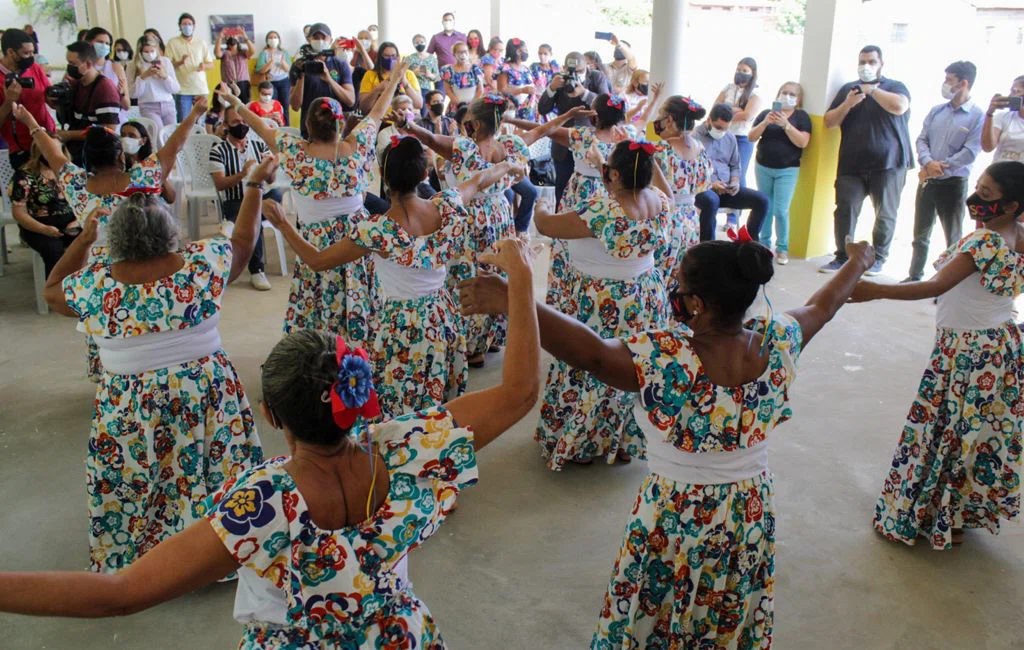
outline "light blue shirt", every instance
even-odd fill
[[[922,166],[932,161],[945,162],[950,166],[940,178],[969,177],[973,162],[981,151],[981,138],[984,112],[972,102],[969,101],[955,109],[950,101],[933,107],[924,120],[922,131],[915,142],[919,160]]]
[[[702,123],[696,127],[693,133],[704,146],[706,152],[712,163],[714,171],[713,180],[728,184],[731,178],[737,178],[741,177],[740,168],[740,158],[736,136],[729,131],[721,138],[717,140],[710,137],[708,123]]]

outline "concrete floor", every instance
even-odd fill
[[[1019,629],[1024,599],[1024,527],[1011,523],[999,537],[969,532],[964,547],[947,552],[899,546],[882,540],[870,527],[873,506],[932,341],[934,309],[930,303],[881,303],[846,307],[800,359],[800,375],[792,393],[795,418],[773,434],[771,464],[777,478],[778,539],[775,647],[782,649],[1024,649]],[[429,605],[452,649],[584,648],[588,645],[629,509],[645,471],[643,464],[573,468],[557,475],[547,471],[532,437],[537,410],[480,455],[480,485],[465,492],[458,511],[437,535],[411,556],[411,573],[418,595]],[[8,275],[0,280],[0,496],[0,570],[76,570],[88,564],[83,465],[94,386],[84,379],[84,344],[71,319],[37,316],[32,309],[31,272],[26,249],[15,247]],[[217,585],[126,619],[90,621],[0,616],[0,648],[151,649],[236,647],[240,628],[231,617],[234,586]],[[275,275],[273,292],[257,293],[242,281],[228,290],[220,332],[251,396],[259,395],[258,366],[279,336],[288,282]],[[796,261],[779,270],[771,292],[777,310],[800,304],[823,280],[811,262]],[[471,376],[471,389],[495,383],[501,364],[495,359]],[[283,453],[283,440],[257,416],[268,455]],[[893,263],[893,276],[907,267],[904,259]]]

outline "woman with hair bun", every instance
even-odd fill
[[[656,257],[667,287],[672,288],[677,266],[685,251],[699,242],[700,238],[699,214],[695,205],[695,195],[710,189],[713,175],[713,165],[702,144],[692,133],[695,126],[706,114],[706,110],[691,98],[675,95],[667,99],[662,105],[652,125],[655,132],[663,141],[659,144],[655,159],[665,176],[672,191],[671,197],[675,207],[673,211],[671,235],[659,249]]]
[[[323,249],[344,239],[352,230],[353,225],[367,216],[363,199],[370,182],[368,168],[373,159],[377,132],[398,86],[406,76],[408,64],[401,64],[392,72],[369,114],[342,138],[344,116],[341,104],[333,98],[324,97],[314,100],[307,111],[305,126],[310,139],[303,139],[284,130],[270,127],[231,93],[217,90],[224,103],[234,107],[247,125],[257,133],[273,151],[280,152],[282,170],[288,178],[295,193],[300,233],[317,249]],[[371,339],[377,298],[371,259],[364,257],[343,266],[332,267],[319,272],[312,269],[300,259],[295,260],[290,295],[282,329],[287,333],[303,329],[314,329],[343,334],[350,340],[361,345]]]
[[[1024,211],[1024,162],[1004,161],[991,164],[978,179],[975,193],[966,200],[971,217],[983,225],[946,251],[934,264],[938,271],[930,280],[888,286],[863,280],[854,295],[854,301],[882,299],[909,300],[937,298],[935,346],[908,415],[874,512],[874,528],[889,540],[914,546],[919,536],[939,551],[962,543],[965,529],[983,528],[997,535],[1001,521],[1019,519],[1024,407],[1020,394],[1024,381],[1024,342],[1015,318],[1014,300],[1024,292],[1024,229],[1018,221]]]
[[[402,128],[451,164],[450,187],[469,181],[474,174],[507,160],[514,167],[526,165],[529,158],[528,144],[517,135],[498,135],[504,113],[512,106],[506,97],[494,94],[472,101],[462,124],[467,136],[452,137],[434,134],[412,123],[405,124]],[[514,237],[515,233],[511,206],[503,193],[519,180],[512,174],[507,174],[498,182],[493,183],[465,206],[470,218],[466,232],[465,252],[448,267],[449,288],[475,275],[487,266],[478,264],[477,257],[488,250],[497,240]],[[465,320],[468,364],[472,368],[483,367],[485,353],[496,351],[503,345],[505,336],[504,318],[486,316],[477,316]]]
[[[248,187],[231,241],[219,237],[182,246],[175,215],[156,192],[137,191],[121,201],[107,220],[107,254],[89,260],[90,247],[97,240],[103,207],[96,208],[86,220],[83,230],[48,278],[44,295],[54,312],[78,318],[86,333],[95,338],[104,369],[97,391],[86,464],[89,516],[90,570],[109,574],[126,568],[165,539],[206,515],[206,500],[235,475],[262,461],[262,451],[248,400],[234,368],[222,346],[218,328],[224,289],[246,267],[259,231],[260,193]],[[259,186],[272,176],[277,162],[270,158],[254,171],[249,186]]]
[[[790,417],[789,394],[800,352],[851,296],[859,278],[873,263],[874,254],[868,243],[848,244],[849,261],[802,308],[745,322],[746,313],[774,272],[771,253],[741,230],[742,241],[703,242],[689,250],[677,272],[678,289],[669,298],[676,325],[619,338],[605,338],[581,322],[543,305],[536,305],[543,346],[554,357],[635,398],[632,426],[645,432],[649,471],[632,509],[591,645],[593,649],[658,648],[768,648],[772,645],[775,556],[775,519],[772,476],[767,466],[767,435]],[[477,278],[463,285],[461,301],[468,313],[504,313],[507,292],[500,278]]]
[[[485,260],[508,275],[509,319],[508,352],[498,386],[466,394],[442,405],[370,426],[364,421],[378,412],[372,374],[364,351],[321,331],[299,331],[283,337],[262,365],[262,411],[273,427],[281,429],[290,455],[271,459],[237,476],[210,499],[206,517],[164,542],[117,576],[96,576],[75,572],[0,572],[0,611],[32,615],[88,617],[121,616],[143,610],[206,586],[238,570],[239,581],[233,614],[245,625],[240,648],[253,649],[440,650],[447,647],[432,615],[400,572],[406,556],[434,535],[455,506],[460,492],[478,481],[477,453],[530,412],[538,394],[540,352],[529,255],[525,243],[505,240]]]
[[[381,304],[369,350],[384,419],[433,407],[465,392],[467,384],[466,343],[462,318],[445,283],[447,265],[464,254],[468,216],[465,206],[481,192],[508,175],[523,177],[527,170],[504,161],[474,175],[459,186],[439,193],[429,200],[417,197],[416,188],[429,174],[428,152],[416,138],[394,136],[380,157],[383,175],[391,191],[391,209],[385,214],[368,215],[353,224],[347,237],[322,250],[307,242],[277,209],[267,210],[267,217],[284,235],[302,260],[316,272],[347,264],[372,253]]]
[[[565,241],[566,256],[562,310],[604,338],[628,336],[663,325],[668,311],[663,281],[654,261],[654,252],[666,236],[670,223],[671,204],[664,193],[667,189],[653,162],[655,144],[628,140],[615,146],[606,164],[594,150],[586,163],[602,170],[603,189],[569,211],[554,215],[539,213],[535,216],[539,233]],[[609,463],[643,456],[643,437],[625,437],[625,424],[629,418],[633,397],[606,385],[590,374],[557,360],[548,371],[541,416],[535,435],[550,470],[561,470],[568,463],[589,464],[596,458],[606,458]],[[657,179],[661,188],[651,185]]]

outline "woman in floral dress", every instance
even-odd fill
[[[246,624],[240,649],[309,650],[314,648],[443,650],[446,646],[429,610],[396,569],[408,554],[434,534],[454,507],[459,493],[478,481],[477,453],[532,409],[538,391],[540,356],[530,263],[524,244],[507,240],[487,259],[508,273],[510,295],[508,353],[500,384],[430,409],[368,427],[362,419],[378,412],[366,353],[320,331],[298,331],[280,341],[262,366],[263,408],[270,423],[283,429],[290,456],[272,459],[240,475],[213,498],[206,518],[163,543],[114,580],[74,573],[0,573],[0,611],[41,615],[103,617],[140,611],[240,571],[234,616]],[[202,629],[197,626],[192,647],[201,647]]]
[[[464,393],[468,382],[463,320],[445,284],[447,264],[464,255],[468,215],[464,206],[487,187],[509,175],[524,176],[526,167],[514,168],[507,160],[478,173],[457,188],[442,191],[429,200],[416,197],[416,189],[429,172],[426,151],[415,137],[394,138],[382,155],[383,172],[391,191],[392,210],[385,214],[369,215],[355,224],[347,238],[321,251],[308,243],[278,210],[267,212],[269,220],[278,227],[304,262],[314,269],[332,268],[373,253],[382,304],[369,351],[384,419],[430,408]]]
[[[364,207],[364,196],[370,181],[368,169],[373,160],[377,132],[382,118],[388,110],[398,84],[406,77],[407,65],[403,64],[390,77],[369,114],[343,140],[340,133],[344,117],[341,105],[333,97],[315,99],[307,112],[306,128],[311,138],[306,140],[280,129],[271,128],[231,93],[218,93],[269,146],[280,154],[281,169],[289,179],[296,198],[300,231],[307,241],[321,249],[344,239],[352,230],[353,225],[368,215]],[[362,258],[349,264],[316,272],[300,259],[295,260],[290,294],[283,327],[285,333],[303,329],[315,329],[344,334],[355,343],[362,344],[371,338],[377,300],[372,261],[368,258]]]
[[[147,158],[128,166],[119,134],[103,127],[95,126],[87,128],[83,152],[83,168],[73,164],[65,154],[60,142],[50,137],[38,124],[32,114],[19,105],[14,111],[14,117],[27,126],[51,170],[55,173],[66,200],[78,221],[83,222],[88,215],[99,209],[98,235],[91,253],[92,259],[97,259],[104,254],[106,216],[127,194],[140,191],[159,194],[163,187],[163,178],[169,175],[196,121],[206,111],[206,99],[202,98],[196,101],[189,116],[179,124],[164,146]],[[97,383],[101,381],[102,371],[98,351],[91,336],[87,334],[87,374],[90,380]]]
[[[536,222],[539,233],[566,241],[567,263],[562,310],[604,337],[624,337],[664,325],[667,312],[665,291],[661,276],[654,263],[654,252],[667,234],[671,205],[664,192],[651,184],[654,179],[653,144],[632,141],[617,144],[606,164],[597,157],[588,157],[588,164],[602,169],[606,191],[595,194],[572,211],[554,215],[537,213]],[[548,372],[540,421],[535,435],[551,470],[561,470],[567,462],[588,463],[605,456],[610,464],[618,457],[624,461],[643,455],[643,437],[623,438],[625,423],[630,417],[633,396],[602,384],[592,375],[556,360]]]
[[[548,44],[544,43],[539,46],[538,51],[538,62],[530,64],[530,69],[536,96],[539,97],[547,88],[552,79],[556,76],[561,73],[561,68],[557,60],[553,59],[552,54],[552,47]],[[547,116],[540,116],[540,121],[547,121]]]
[[[512,38],[507,42],[505,61],[498,75],[498,91],[510,98],[514,106],[516,118],[534,121],[537,119],[537,111],[534,78],[531,69],[526,65],[529,55],[528,49],[525,42],[518,38]]]
[[[700,242],[699,216],[694,201],[696,195],[710,188],[713,172],[713,166],[701,143],[692,134],[693,127],[705,116],[705,109],[689,98],[676,95],[668,98],[660,108],[657,119],[653,123],[653,128],[662,141],[659,145],[656,160],[673,191],[674,205],[671,234],[655,256],[665,278],[666,286],[670,288],[677,264],[685,250]]]
[[[947,549],[962,542],[964,528],[982,528],[997,535],[1001,521],[1019,518],[1024,404],[1020,396],[1024,380],[1024,350],[1021,332],[1014,320],[1014,299],[1024,291],[1024,228],[1016,221],[1024,212],[1024,163],[1014,161],[993,163],[977,181],[976,193],[966,200],[971,216],[983,225],[944,253],[936,262],[937,274],[927,281],[889,285],[861,282],[854,300],[938,298],[936,344],[899,440],[875,510],[874,528],[888,539],[911,545],[921,536],[935,549]]]
[[[224,287],[244,269],[258,236],[260,193],[249,187],[232,239],[217,238],[194,242],[180,250],[177,221],[158,194],[139,192],[123,200],[107,220],[107,253],[97,258],[89,258],[89,247],[97,241],[101,207],[88,216],[84,230],[48,278],[44,296],[57,313],[76,317],[97,343],[104,370],[97,392],[86,463],[91,571],[114,572],[126,568],[165,539],[206,516],[206,499],[235,475],[262,461],[262,452],[249,403],[234,368],[221,345],[218,329]],[[255,171],[254,178],[262,181],[273,174],[272,158]]]
[[[436,135],[413,124],[406,124],[404,129],[451,164],[449,188],[469,181],[474,174],[506,160],[514,166],[526,165],[529,157],[528,144],[517,135],[496,135],[509,101],[502,96],[490,95],[471,103],[462,125],[470,137],[451,137]],[[448,281],[450,289],[487,267],[477,262],[478,255],[488,250],[496,240],[515,236],[511,207],[503,193],[517,181],[509,175],[479,194],[465,206],[470,218],[466,233],[465,252],[448,266]],[[470,367],[482,367],[485,354],[503,345],[505,334],[504,319],[500,317],[477,316],[465,320],[468,361]]]
[[[544,349],[559,359],[620,390],[636,393],[634,417],[646,436],[649,473],[632,508],[591,646],[593,650],[668,648],[730,650],[766,650],[772,646],[775,527],[772,474],[767,467],[767,434],[790,417],[788,394],[800,352],[845,303],[875,255],[868,243],[848,244],[849,262],[802,306],[768,322],[761,318],[744,324],[745,313],[774,271],[771,253],[747,235],[744,242],[704,242],[690,249],[679,268],[678,289],[670,298],[675,319],[686,325],[637,334],[627,339],[604,339],[585,324],[540,303],[537,307]],[[465,283],[460,298],[468,313],[504,313],[507,293],[500,278],[484,277]]]
[[[460,105],[467,104],[482,97],[485,91],[484,72],[479,66],[471,62],[469,51],[465,43],[457,43],[451,48],[457,63],[443,66],[440,70],[441,82],[445,93],[449,100],[448,113],[454,115]]]

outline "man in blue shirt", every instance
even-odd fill
[[[984,116],[983,110],[971,102],[970,92],[976,77],[976,65],[967,61],[957,61],[946,67],[942,95],[948,101],[933,108],[925,118],[922,130],[916,141],[918,158],[922,167],[919,173],[920,183],[916,198],[914,229],[913,254],[907,281],[917,281],[923,278],[931,234],[937,213],[944,232],[947,248],[961,239],[968,178],[974,161],[981,150],[981,139]]]
[[[834,233],[836,248],[834,259],[818,270],[828,273],[837,271],[846,261],[845,238],[854,236],[858,217],[865,198],[871,197],[876,213],[872,237],[876,261],[865,275],[876,275],[881,271],[893,237],[901,193],[905,184],[906,170],[914,165],[908,129],[910,94],[902,82],[884,78],[881,74],[883,63],[881,49],[870,44],[860,51],[858,59],[858,81],[848,83],[841,87],[824,117],[825,128],[841,128],[841,137],[835,193]]]
[[[312,102],[322,97],[334,97],[347,109],[351,109],[355,104],[355,92],[352,80],[352,72],[348,64],[333,53],[331,31],[325,23],[315,23],[310,28],[307,38],[308,48],[304,48],[303,56],[295,59],[289,74],[292,85],[289,101],[292,110],[300,111],[300,129],[303,137],[307,137],[306,120],[308,109]]]
[[[703,145],[713,165],[714,170],[711,189],[695,196],[695,204],[700,214],[700,241],[709,241],[715,238],[717,214],[719,207],[751,210],[746,225],[748,231],[755,239],[760,231],[761,224],[768,209],[769,201],[766,195],[750,188],[742,188],[740,182],[741,170],[738,144],[735,135],[728,130],[733,117],[732,107],[728,104],[717,104],[712,109],[706,122],[696,127],[694,134]]]

